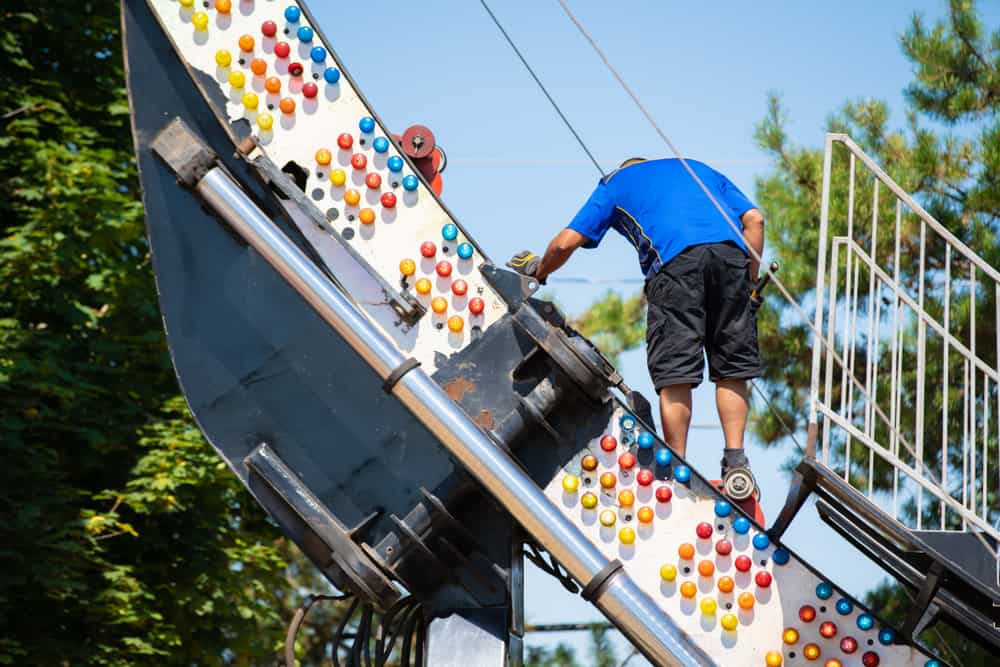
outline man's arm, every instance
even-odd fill
[[[741,217],[741,221],[743,225],[743,233],[746,240],[750,246],[756,253],[757,257],[751,254],[750,263],[750,274],[753,281],[756,282],[758,278],[759,266],[759,262],[757,258],[763,255],[764,247],[764,218],[759,209],[753,208],[744,213]]]
[[[576,231],[568,228],[560,231],[550,242],[542,258],[535,275],[539,282],[544,282],[546,277],[565,264],[575,250],[582,246],[589,239]]]

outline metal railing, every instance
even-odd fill
[[[815,329],[829,344],[814,343],[812,365],[810,423],[815,425],[821,447],[816,457],[903,524],[919,530],[976,530],[999,540],[997,494],[1000,487],[1000,281],[999,273],[936,220],[845,134],[830,134],[826,137],[815,305]],[[990,317],[986,327],[977,318]]]

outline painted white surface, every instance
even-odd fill
[[[816,588],[822,581],[793,556],[784,566],[771,561],[774,543],[763,550],[754,549],[751,538],[760,531],[754,526],[744,535],[736,534],[731,525],[738,514],[720,520],[715,513],[715,497],[697,497],[685,484],[658,479],[645,488],[635,483],[639,465],[629,471],[621,470],[617,458],[626,451],[637,452],[636,445],[624,446],[619,419],[626,411],[619,407],[605,431],[619,440],[616,451],[604,452],[597,437],[546,486],[545,493],[607,557],[620,559],[628,573],[670,617],[721,665],[764,665],[767,652],[776,650],[784,655],[784,664],[821,664],[834,657],[845,667],[861,667],[865,651],[877,652],[881,665],[922,667],[928,658],[909,646],[883,646],[877,641],[878,624],[867,632],[857,628],[856,620],[865,610],[856,606],[848,615],[840,615],[834,607],[842,595],[834,583],[834,595],[825,601],[816,597]],[[741,610],[735,599],[743,592],[750,592],[757,599],[752,611]],[[632,509],[618,507],[617,494],[624,490],[633,491],[636,501]],[[654,509],[654,521],[645,525],[635,520],[635,512],[644,505]],[[618,485],[609,492],[601,488],[598,480],[603,472],[615,473]],[[844,654],[838,645],[844,636],[855,637],[860,647],[852,654]],[[733,562],[741,553],[749,556],[754,564],[746,574],[737,571]],[[561,482],[566,475],[578,475],[581,484],[576,492],[564,492]],[[732,633],[721,628],[721,617],[728,612],[736,615],[740,623]],[[606,508],[617,512],[617,523],[611,528],[601,525],[598,516]],[[659,573],[664,564],[676,565],[678,572],[675,582],[663,582]],[[695,526],[706,521],[715,527],[711,540],[698,539]],[[757,587],[753,578],[761,569],[770,572],[774,580],[768,588]],[[632,545],[622,544],[618,531],[626,525],[634,529],[638,537]],[[581,505],[580,498],[588,490],[598,495],[599,505],[590,511]],[[715,553],[714,544],[723,537],[733,543],[732,553],[725,557]],[[717,600],[718,608],[714,615],[703,615],[699,604],[706,596]],[[669,503],[656,502],[655,488],[667,484],[674,493]],[[695,545],[695,557],[690,561],[681,560],[677,550],[683,542]],[[721,576],[732,576],[736,586],[730,594],[718,591],[717,582]],[[712,577],[700,577],[696,566],[703,560],[710,560],[716,568]],[[680,585],[688,580],[696,584],[698,593],[691,600],[680,595]],[[808,624],[798,618],[801,606],[813,605],[818,615]],[[803,658],[803,646],[814,642],[822,652],[816,661]],[[836,635],[828,639],[819,635],[819,625],[826,620],[836,624]],[[598,468],[590,473],[581,468],[580,461],[588,453],[598,459]],[[794,645],[782,644],[782,634],[786,628],[795,628],[800,636]]]
[[[469,344],[474,326],[484,330],[507,311],[503,302],[482,279],[479,268],[485,260],[477,250],[468,261],[457,258],[457,245],[468,240],[460,230],[456,240],[445,242],[440,230],[453,220],[423,182],[411,193],[400,187],[403,177],[413,172],[408,164],[396,175],[386,168],[389,157],[400,154],[392,143],[387,153],[376,153],[372,148],[374,139],[388,134],[378,123],[373,133],[361,133],[358,121],[372,114],[344,74],[345,68],[332,57],[332,48],[316,34],[311,42],[299,42],[296,34],[299,27],[309,25],[304,14],[295,24],[285,20],[284,10],[295,2],[270,0],[235,0],[228,15],[216,11],[214,2],[195,1],[193,7],[184,7],[176,0],[149,0],[184,61],[216,82],[226,100],[230,121],[246,118],[251,124],[265,154],[280,167],[292,161],[310,171],[305,191],[323,212],[336,208],[338,215],[331,223],[339,232],[353,229],[352,247],[394,287],[401,288],[400,260],[411,259],[417,264],[416,274],[407,279],[408,288],[428,310],[413,328],[401,324],[378,287],[333,237],[298,215],[292,215],[327,264],[385,334],[404,352],[422,362],[424,370],[434,372],[436,353],[449,355]],[[234,69],[245,73],[246,86],[235,90],[227,80]],[[433,287],[428,295],[417,295],[413,287],[421,276],[429,279]],[[429,306],[436,295],[448,301],[448,312],[435,315]],[[467,301],[477,296],[485,301],[485,311],[479,315],[470,314]],[[438,250],[435,258],[423,258],[418,250],[424,241],[434,242]],[[343,73],[338,82],[330,85],[322,77],[324,69],[333,66]],[[434,265],[441,260],[449,260],[453,269],[449,278],[438,277]],[[262,58],[268,65],[265,76],[257,76],[249,69],[253,58]],[[196,12],[205,12],[210,19],[207,30],[196,30],[192,19]],[[334,186],[329,179],[332,169],[344,169],[348,181],[342,186]],[[455,314],[463,318],[465,327],[458,333],[450,332],[446,320]],[[301,94],[303,84],[312,81],[319,87],[319,94],[311,101]],[[317,45],[327,49],[326,61],[321,64],[311,61],[310,50]],[[256,92],[260,105],[254,111],[242,104],[244,92]],[[273,75],[281,80],[281,91],[275,95],[265,90],[265,80]],[[327,166],[318,165],[315,152],[323,147],[331,152],[333,161]],[[364,176],[372,172],[380,174],[382,183],[379,189],[367,189]],[[469,285],[465,297],[451,293],[452,281],[461,278]],[[381,207],[380,196],[389,190],[397,195],[395,208]],[[291,46],[289,58],[277,58],[273,47],[282,40]],[[358,220],[362,208],[372,208],[377,220],[368,226]],[[261,113],[269,113],[275,121],[271,130],[261,130],[257,123]],[[269,19],[279,27],[275,38],[262,35],[261,25]],[[218,51],[227,50],[233,58],[229,67],[220,67],[215,60]],[[293,114],[282,114],[278,103],[287,96],[297,105]],[[350,150],[338,149],[337,137],[344,132],[354,137]],[[354,189],[362,195],[358,206],[346,205],[345,190]],[[352,169],[351,157],[360,153],[368,159],[365,170]],[[254,37],[254,51],[241,51],[239,41],[242,34]],[[291,77],[288,69],[291,62],[300,62],[305,69],[302,77]]]

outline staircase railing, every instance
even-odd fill
[[[1000,464],[1000,273],[936,220],[845,134],[829,134],[826,139],[815,304],[815,327],[827,340],[813,343],[810,424],[821,448],[816,458],[905,525],[920,530],[977,530],[1000,540],[996,524]]]

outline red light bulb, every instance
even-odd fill
[[[701,539],[708,539],[712,536],[713,532],[712,525],[706,522],[700,522],[696,528],[696,532],[697,536]]]
[[[274,50],[275,55],[279,58],[287,58],[290,54],[290,45],[286,42],[282,41],[275,44]]]
[[[451,288],[453,293],[458,296],[462,296],[466,295],[468,288],[467,283],[461,279],[456,279],[452,284]]]
[[[364,170],[367,164],[367,159],[365,155],[360,153],[356,153],[356,154],[352,156],[351,161],[352,167],[356,170]]]
[[[747,572],[751,569],[752,565],[752,561],[748,556],[744,555],[740,555],[735,559],[734,564],[735,568],[741,572]]]
[[[617,441],[612,435],[607,435],[601,438],[600,444],[602,449],[607,452],[614,451],[617,447]]]
[[[303,96],[309,99],[315,98],[318,94],[318,87],[314,82],[308,82],[303,85],[302,90]]]
[[[381,197],[381,203],[383,207],[392,209],[396,206],[397,200],[396,195],[391,192],[385,192]]]
[[[436,247],[434,243],[429,241],[423,242],[420,247],[420,252],[423,257],[431,258],[435,256],[436,252]]]
[[[863,654],[862,659],[862,664],[866,667],[877,667],[880,663],[880,658],[875,652],[869,651]]]
[[[447,277],[451,275],[452,269],[450,262],[443,260],[438,262],[435,268],[436,273],[441,277]]]
[[[858,643],[855,637],[847,636],[842,639],[840,643],[840,650],[846,654],[853,654],[858,648]]]
[[[262,23],[261,30],[262,34],[267,37],[274,37],[277,32],[277,24],[273,21],[268,20]]]
[[[631,452],[626,452],[619,457],[618,462],[620,467],[627,470],[633,468],[636,462],[635,456]]]
[[[291,62],[288,67],[289,74],[293,77],[299,77],[303,74],[304,68],[302,64],[298,62]]]
[[[662,486],[657,488],[655,494],[658,501],[662,503],[665,503],[670,501],[672,497],[672,493],[671,489],[667,486]]]
[[[731,553],[733,548],[731,542],[724,539],[719,541],[715,545],[715,549],[718,554],[725,556]]]
[[[770,586],[772,582],[772,577],[770,573],[766,571],[761,571],[756,574],[755,578],[755,582],[758,586],[762,588],[766,588]]]
[[[470,300],[468,306],[470,312],[476,315],[480,314],[484,311],[485,305],[484,301],[480,298],[476,297]]]
[[[805,605],[800,608],[799,612],[799,616],[800,620],[806,623],[812,622],[816,617],[816,612],[815,608],[810,605]]]
[[[835,624],[829,621],[826,621],[821,624],[819,628],[819,632],[821,636],[828,639],[833,637],[837,634],[837,629]]]
[[[654,476],[651,470],[643,469],[638,472],[636,477],[637,483],[641,486],[647,486],[651,485],[654,479]]]
[[[347,133],[343,133],[338,136],[337,143],[340,148],[346,150],[351,148],[353,144],[353,137]]]
[[[378,173],[372,172],[367,175],[365,179],[366,186],[371,189],[378,189],[381,185],[381,177]]]

